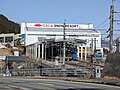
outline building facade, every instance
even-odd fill
[[[27,23],[23,22],[22,24],[21,22],[21,28],[22,42],[23,40],[22,44],[26,46],[26,55],[30,55],[30,52],[34,57],[39,58],[45,58],[45,51],[47,51],[43,49],[45,49],[45,41],[53,40],[54,38],[54,42],[60,42],[64,40],[63,38],[65,37],[66,42],[70,42],[74,43],[77,47],[77,58],[83,60],[83,57],[85,61],[88,53],[93,52],[95,48],[101,48],[101,34],[100,32],[95,30],[93,26],[93,24],[61,24],[42,23]],[[65,25],[65,29],[64,27]]]

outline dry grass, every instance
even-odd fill
[[[119,78],[110,76],[107,76],[103,77],[103,80],[120,80]]]

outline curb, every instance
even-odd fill
[[[120,80],[109,80],[95,79],[85,79],[75,78],[61,77],[32,77],[32,79],[51,79],[60,80],[69,81],[78,82],[91,83],[102,84],[116,86],[120,86]]]
[[[8,76],[5,78],[18,78],[31,79],[48,79],[61,80],[67,81],[78,82],[91,83],[102,84],[116,86],[120,86],[120,80],[114,80],[104,79],[106,80],[102,79],[85,79],[81,78],[69,77],[50,77],[36,76],[32,76],[34,77],[29,76],[25,77],[27,76],[23,77],[19,77],[15,76],[16,77],[12,76],[8,77]]]

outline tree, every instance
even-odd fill
[[[17,34],[20,33],[20,25],[12,21],[8,20],[9,19],[4,16],[5,15],[0,14],[0,34],[4,33],[5,34],[9,33],[13,33]]]

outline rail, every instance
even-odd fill
[[[90,71],[90,67],[89,70],[84,67],[81,68],[48,68],[34,69],[20,69],[12,70],[11,73],[12,76],[40,76],[55,77],[83,77],[88,78],[92,75],[94,74],[93,69],[92,67]],[[5,72],[5,70],[2,71]]]

